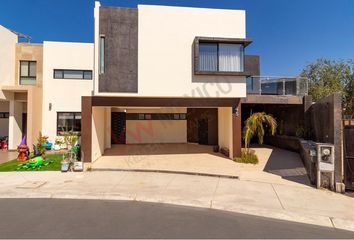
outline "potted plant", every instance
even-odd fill
[[[55,140],[54,150],[60,150],[62,147],[64,143],[63,139],[59,137],[58,136]]]
[[[68,150],[69,150],[74,146],[76,145],[78,141],[78,136],[76,132],[75,134],[75,132],[71,130],[72,131],[64,131],[64,141],[66,145]]]

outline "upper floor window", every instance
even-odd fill
[[[54,78],[57,79],[82,79],[91,80],[92,78],[92,70],[68,70],[58,69],[54,69]]]
[[[104,36],[100,36],[99,49],[99,74],[104,74],[105,70],[105,38]]]
[[[199,71],[206,72],[244,72],[244,48],[242,44],[224,43],[207,43],[199,42]]]
[[[36,61],[20,61],[20,85],[36,85]]]

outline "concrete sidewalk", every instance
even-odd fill
[[[0,198],[59,198],[129,200],[166,203],[224,210],[278,219],[350,230],[354,231],[354,205],[354,199],[343,195],[323,190],[319,190],[309,187],[300,187],[273,183],[269,183],[245,180],[230,179],[179,174],[120,172],[95,172],[73,173],[47,172],[12,172],[0,173]]]

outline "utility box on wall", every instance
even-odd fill
[[[334,146],[333,144],[321,143],[316,143],[317,164],[317,188],[321,188],[322,182],[321,178],[323,173],[325,174],[329,174],[330,176],[330,181],[329,185],[332,191],[333,190],[335,185],[334,180],[335,159],[334,150]]]

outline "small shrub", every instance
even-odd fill
[[[36,147],[38,152],[37,154],[40,154],[44,159],[46,156],[46,149],[43,145],[47,143],[48,137],[43,135],[42,136],[42,132],[39,132],[39,136],[38,136],[36,145],[34,146]]]
[[[259,162],[257,155],[253,152],[248,150],[242,150],[241,155],[241,157],[235,157],[234,160],[236,162],[243,163],[258,164]]]

